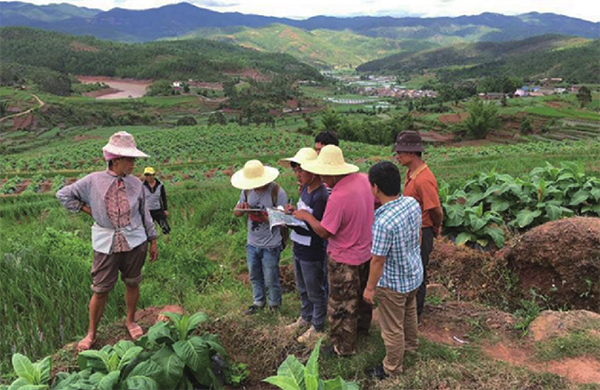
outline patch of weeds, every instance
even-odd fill
[[[432,296],[426,296],[426,298],[425,300],[427,305],[438,306],[442,305],[444,301],[441,297],[434,295],[430,295]]]
[[[483,338],[490,331],[484,323],[484,318],[481,316],[470,318],[465,318],[465,320],[469,326],[470,330],[468,334],[471,340],[479,340]]]
[[[547,373],[535,373],[521,367],[517,367],[501,362],[494,361],[482,355],[478,349],[473,347],[464,347],[456,348],[430,343],[432,345],[423,345],[426,355],[421,355],[414,365],[406,366],[403,375],[374,383],[368,387],[362,387],[371,390],[427,389],[478,390],[576,390],[579,386],[569,383],[564,379],[556,375]],[[438,348],[444,352],[435,352]],[[459,352],[450,352],[448,351],[457,350]]]
[[[244,383],[248,381],[250,377],[250,372],[247,365],[242,363],[233,363],[229,368],[226,375],[227,382],[231,384],[231,386],[235,387],[239,387]]]
[[[321,364],[320,369],[324,378],[334,378],[339,376],[348,381],[364,380],[364,370],[380,364],[385,356],[385,346],[378,330],[372,328],[368,336],[359,337],[356,346],[356,354],[348,357],[326,356],[321,355]],[[363,386],[362,388],[368,388]]]
[[[581,294],[580,295],[581,298],[587,298],[590,294],[592,291],[593,284],[592,280],[586,278],[585,281],[587,287],[587,291]]]
[[[600,360],[600,335],[585,331],[572,332],[567,336],[554,339],[536,345],[536,350],[535,355],[537,359],[542,361],[557,360],[567,357],[585,356],[586,355],[593,356]]]
[[[539,293],[538,295],[532,288],[531,292],[532,298],[529,300],[520,300],[521,308],[517,309],[514,314],[518,319],[515,325],[515,329],[521,332],[523,337],[527,334],[529,326],[539,315],[543,309],[537,302],[536,298],[540,297]]]

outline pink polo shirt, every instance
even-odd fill
[[[343,178],[335,185],[329,198],[321,224],[332,235],[328,240],[327,253],[334,261],[351,265],[359,265],[371,259],[372,233],[371,229],[374,221],[374,198],[371,191],[367,175],[359,173],[354,173]]]

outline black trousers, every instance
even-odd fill
[[[166,235],[170,233],[171,229],[169,223],[168,225],[167,217],[162,209],[158,209],[160,210],[150,210],[150,213],[154,222],[156,222],[161,228],[162,232]]]
[[[433,231],[432,227],[422,228],[421,255],[424,274],[423,275],[423,281],[418,290],[417,297],[416,295],[417,303],[417,313],[420,318],[423,311],[425,301],[427,286],[428,279],[427,272],[427,267],[429,262],[429,258],[431,253],[433,249],[434,238]]]

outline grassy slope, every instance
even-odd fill
[[[310,31],[279,24],[274,24],[269,26],[255,29],[249,28],[239,28],[219,29],[213,28],[201,29],[176,39],[187,39],[197,37],[212,39],[240,45],[263,51],[286,53],[314,66],[352,68],[365,62],[399,52],[422,50],[437,46],[437,44],[421,41],[406,39],[375,38],[357,34],[349,30],[339,31],[321,29]]]

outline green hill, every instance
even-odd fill
[[[251,70],[266,76],[273,75],[282,75],[297,79],[321,79],[318,70],[300,62],[290,55],[275,53],[263,53],[222,42],[200,39],[171,42],[154,42],[142,44],[130,44],[99,40],[88,36],[74,36],[48,31],[17,27],[0,28],[0,39],[2,43],[2,64],[16,63],[24,65],[48,68],[61,73],[83,75],[124,77],[141,79],[178,78],[191,78],[207,81],[220,81],[229,74]]]
[[[274,24],[263,28],[232,27],[228,28],[204,28],[174,39],[183,40],[200,37],[239,45],[266,52],[277,52],[289,54],[302,61],[321,68],[353,68],[363,63],[395,53],[406,52],[413,52],[433,48],[439,46],[434,43],[409,39],[400,40],[385,38],[378,38],[361,35],[348,30],[339,31],[322,29],[309,31],[280,24]]]
[[[553,35],[546,35],[518,41],[506,42],[481,42],[469,44],[463,43],[416,53],[401,53],[361,65],[356,69],[361,72],[375,72],[405,74],[412,74],[426,70],[435,70],[443,79],[474,78],[495,75],[508,75],[522,77],[551,77],[574,78],[581,82],[600,83],[600,65],[598,61],[600,57],[600,41]]]

